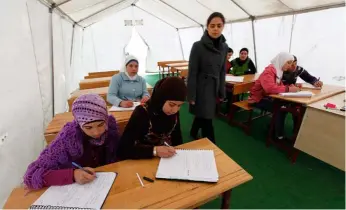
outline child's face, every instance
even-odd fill
[[[180,101],[168,101],[170,100],[166,101],[163,107],[163,112],[167,115],[171,115],[175,114],[179,111],[181,106],[184,102]]]
[[[105,121],[96,121],[94,122],[88,123],[82,126],[81,128],[85,134],[86,134],[91,137],[95,139],[99,138],[104,133],[106,129],[106,125]]]
[[[294,61],[292,60],[287,61],[283,66],[282,69],[284,72],[287,71],[291,70],[292,69],[292,65]]]

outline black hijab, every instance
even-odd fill
[[[187,89],[185,83],[181,78],[177,77],[166,77],[166,78],[159,80],[156,84],[153,90],[152,95],[146,104],[149,116],[153,126],[153,131],[159,133],[167,132],[172,128],[176,121],[179,112],[173,115],[166,115],[163,111],[163,106],[167,100],[178,101],[186,101]]]

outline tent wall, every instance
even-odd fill
[[[203,34],[203,28],[201,27],[193,27],[195,28],[179,29],[179,35],[181,39],[182,46],[184,55],[184,59],[189,60],[189,57],[192,46],[196,41],[201,39],[201,37]]]
[[[0,141],[0,163],[1,167],[0,174],[0,206],[2,206],[13,188],[17,186],[22,182],[22,178],[29,163],[36,158],[38,153],[42,150],[44,139],[43,135],[44,131],[44,109],[50,108],[47,95],[49,95],[49,82],[42,81],[49,77],[50,65],[48,56],[43,53],[49,54],[49,39],[47,29],[47,21],[49,17],[48,9],[35,1],[18,0],[16,1],[0,1],[0,32],[1,36],[0,43],[0,62],[1,66],[0,71],[0,93],[1,97],[0,122],[0,137],[7,135],[4,141]],[[40,33],[41,40],[32,36]],[[48,90],[40,91],[40,89],[47,88]],[[47,119],[51,117],[48,114]],[[29,20],[28,10],[30,15]],[[41,99],[45,96],[44,100]]]

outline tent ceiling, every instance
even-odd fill
[[[107,16],[135,4],[140,9],[150,14],[155,16],[170,25],[177,28],[193,27],[205,24],[206,18],[214,11],[222,12],[225,16],[227,22],[242,20],[252,17],[261,17],[300,11],[305,10],[309,10],[339,6],[345,6],[344,0],[43,0],[49,3],[54,3],[74,21],[85,27],[101,20]]]

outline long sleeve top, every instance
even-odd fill
[[[298,76],[299,77],[306,82],[311,84],[312,85],[318,81],[319,80],[315,77],[309,74],[307,70],[300,66],[297,66],[295,70],[296,71],[287,71],[283,73],[282,82],[286,85],[296,84],[297,80]]]
[[[141,100],[144,96],[150,96],[146,86],[146,82],[144,78],[138,75],[137,76],[135,80],[130,80],[130,78],[123,72],[122,71],[121,73],[114,75],[111,80],[107,96],[107,101],[113,105],[115,106],[119,106],[120,102],[124,100],[128,100],[135,101]]]

